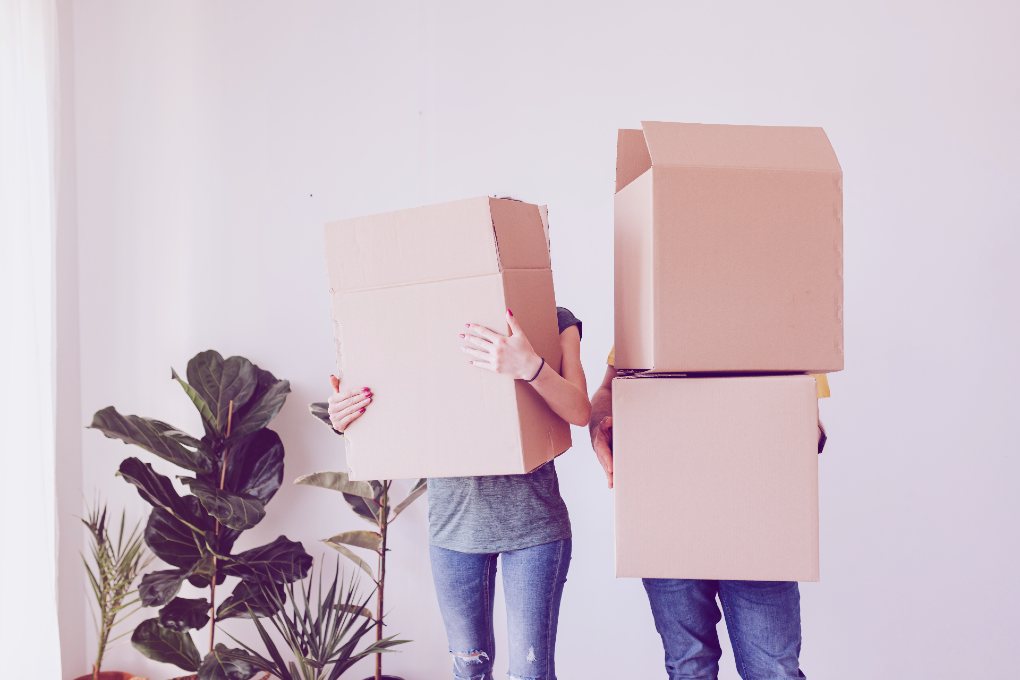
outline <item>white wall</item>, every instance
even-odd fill
[[[1017,405],[1018,290],[1020,111],[1020,10],[1015,3],[848,2],[722,3],[239,2],[92,0],[73,4],[77,211],[80,277],[81,425],[107,403],[195,429],[198,421],[168,373],[203,348],[243,354],[292,381],[294,391],[277,423],[288,449],[287,477],[342,464],[333,436],[306,416],[305,403],[324,397],[333,360],[321,242],[321,223],[340,217],[492,192],[550,203],[557,298],[585,321],[583,356],[591,383],[598,381],[611,340],[611,220],[615,129],[646,119],[825,126],[845,171],[847,371],[832,378],[833,395],[822,411],[832,437],[822,461],[823,582],[804,586],[804,669],[818,678],[1006,678],[1016,671],[1007,650],[1017,638],[1020,458],[1014,428]],[[562,678],[661,678],[661,651],[639,583],[611,578],[611,499],[581,431],[575,431],[576,448],[558,465],[575,530],[575,554],[563,605],[558,661]],[[449,661],[425,563],[424,503],[394,528],[390,625],[416,642],[387,666],[412,680],[444,678]],[[315,540],[359,522],[326,491],[285,487],[249,541],[287,533],[318,553]],[[84,497],[99,488],[140,513],[143,505],[113,473],[127,449],[88,430],[82,436]],[[164,677],[124,644],[108,657],[114,665]]]

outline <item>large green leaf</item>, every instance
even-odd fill
[[[328,412],[328,402],[317,402],[309,405],[309,410],[311,415],[326,425],[338,436],[343,436],[343,433],[334,429]]]
[[[349,494],[343,494],[344,499],[356,514],[370,522],[374,525],[378,525],[381,507],[376,501]]]
[[[170,630],[159,625],[158,619],[152,618],[140,623],[133,632],[131,640],[134,647],[147,657],[156,661],[173,664],[186,671],[193,672],[197,671],[201,662],[201,658],[192,638],[189,633]]]
[[[163,475],[156,473],[150,464],[144,463],[136,457],[130,457],[121,462],[118,474],[137,488],[139,494],[145,501],[158,508],[162,508],[186,522],[190,522],[191,518],[183,498],[176,492],[170,479]]]
[[[180,520],[162,508],[155,508],[150,514],[144,533],[145,542],[158,557],[171,565],[185,569],[191,569],[205,553],[204,547],[205,543],[204,534],[197,534]],[[185,498],[198,506],[198,500],[190,496]]]
[[[141,604],[147,607],[161,606],[172,600],[178,592],[187,575],[186,571],[178,569],[151,572],[142,576],[138,589]]]
[[[90,427],[100,431],[109,438],[122,440],[124,443],[138,446],[174,464],[197,473],[211,472],[214,467],[214,462],[207,452],[201,449],[192,450],[170,434],[179,431],[165,422],[133,415],[122,415],[112,405],[95,413]]]
[[[418,499],[422,495],[427,491],[427,479],[420,479],[409,492],[407,496],[394,508],[392,520],[401,514],[404,510]]]
[[[188,577],[188,582],[199,588],[204,588],[209,587],[215,572],[217,585],[224,582],[226,575],[223,569],[219,567],[213,555],[209,554],[205,554],[201,559],[196,562],[189,572]]]
[[[383,487],[379,482],[351,481],[345,472],[317,472],[297,478],[294,483],[318,487],[341,492],[345,500],[356,514],[375,524],[379,523],[380,503]]]
[[[376,496],[376,491],[369,482],[361,481],[351,481],[348,474],[344,472],[327,472],[314,473],[302,476],[295,480],[295,484],[314,486],[374,500]]]
[[[233,548],[235,542],[242,532],[225,526],[220,526],[219,531],[208,531],[205,535],[206,546],[212,553],[219,557],[224,557],[229,556]]]
[[[234,356],[225,359],[215,350],[208,350],[198,354],[189,361],[186,371],[188,382],[201,399],[207,404],[213,416],[214,429],[221,436],[226,436],[229,406],[232,400],[235,414],[248,402],[254,392],[257,382],[255,367],[250,361],[242,357]]]
[[[219,489],[203,481],[192,478],[180,478],[183,482],[189,486],[192,492],[199,500],[207,512],[223,524],[230,528],[243,531],[256,525],[265,515],[265,509],[263,503],[256,498],[247,494],[238,494],[228,491]]]
[[[359,530],[357,531],[347,531],[326,539],[327,544],[340,544],[369,549],[379,553],[382,546],[382,536],[376,532]]]
[[[205,400],[199,395],[197,391],[193,388],[179,376],[173,368],[171,370],[172,378],[179,383],[200,413],[204,422],[211,426],[215,426],[216,422],[216,417]]]
[[[226,471],[224,488],[235,493],[250,494],[265,504],[275,495],[282,482],[284,471],[284,447],[277,433],[269,429],[263,429],[229,446],[226,453]]]
[[[228,649],[224,644],[217,644],[213,651],[207,654],[198,670],[198,680],[249,680],[259,669],[245,657],[243,650],[235,649]]]
[[[340,553],[364,571],[375,581],[375,578],[372,570],[368,563],[351,550],[341,543],[332,542],[330,538],[322,541]]]
[[[290,391],[289,381],[279,380],[270,372],[255,366],[257,383],[254,392],[243,409],[238,411],[235,403],[235,413],[231,434],[232,438],[243,437],[266,427],[281,409]]]
[[[225,566],[225,570],[228,575],[244,578],[263,579],[279,583],[293,582],[305,576],[311,566],[312,558],[304,549],[301,543],[292,541],[284,536],[280,536],[270,543],[235,555],[233,562]]]
[[[285,594],[283,585],[258,579],[242,580],[234,589],[231,595],[223,601],[217,610],[216,620],[223,620],[228,618],[249,616],[250,613],[260,617],[271,616],[278,611],[277,603],[283,601]],[[275,598],[269,595],[275,593]]]
[[[210,605],[209,601],[203,598],[196,599],[190,598],[176,597],[160,610],[158,619],[161,626],[167,629],[175,631],[183,631],[203,628],[208,622]]]

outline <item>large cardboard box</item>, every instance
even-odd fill
[[[617,368],[672,372],[829,372],[843,369],[842,286],[842,171],[822,128],[740,126],[645,122],[640,130],[619,130],[615,211],[615,340]]]
[[[358,480],[526,473],[570,448],[569,426],[554,414],[531,386],[469,365],[457,336],[469,321],[508,334],[504,311],[510,307],[537,352],[558,369],[561,360],[546,226],[538,206],[513,200],[484,197],[336,222],[326,225],[326,246],[338,364],[342,383],[349,387],[371,386],[376,399],[367,411],[344,435],[351,478]]]
[[[616,574],[623,577],[813,581],[819,579],[817,444],[818,434],[815,378],[806,375],[743,377],[660,377],[644,375],[613,380]]]

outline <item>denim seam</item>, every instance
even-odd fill
[[[741,678],[747,678],[747,669],[743,652],[738,650],[738,646],[732,643],[734,637],[731,632],[730,635],[735,664]],[[727,600],[723,595],[723,590],[721,582],[717,590],[718,596],[723,612],[726,624],[728,630],[732,631],[731,626],[731,607],[727,604]]]
[[[489,646],[490,662],[490,668],[493,664],[492,656],[494,653],[494,634],[492,616],[492,606],[490,586],[493,580],[492,572],[497,558],[494,554],[487,561],[484,579],[484,614],[486,625],[486,642]]]
[[[566,543],[565,541],[560,541],[557,556],[557,560],[553,575],[552,586],[549,596],[549,602],[547,626],[545,644],[546,662],[545,675],[551,680],[553,675],[550,666],[551,666],[554,653],[551,646],[553,619],[553,600],[560,576],[560,572]]]

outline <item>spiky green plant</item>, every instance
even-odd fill
[[[331,584],[325,588],[322,569],[314,570],[300,584],[288,583],[283,590],[266,589],[263,596],[275,605],[276,613],[266,618],[282,640],[288,656],[294,658],[288,662],[263,622],[252,612],[252,618],[266,651],[264,655],[237,639],[243,650],[230,650],[220,644],[218,651],[226,664],[245,664],[282,680],[336,680],[359,661],[372,655],[385,652],[408,641],[387,637],[369,643],[358,649],[361,640],[375,629],[375,621],[367,606],[373,594],[361,595],[357,578],[343,579],[338,560]]]
[[[83,554],[82,559],[93,594],[93,616],[98,639],[96,654],[92,670],[94,680],[98,680],[107,646],[130,631],[114,635],[114,631],[121,622],[140,607],[135,580],[154,559],[144,543],[140,521],[128,530],[126,516],[123,511],[115,531],[116,539],[112,538],[107,522],[107,505],[97,502],[88,509],[87,516],[81,520],[90,533],[90,560]]]
[[[391,497],[392,480],[352,481],[345,472],[316,472],[295,479],[296,484],[321,487],[342,493],[344,499],[354,512],[375,526],[375,531],[356,530],[342,532],[323,541],[363,570],[374,581],[376,597],[375,610],[376,640],[383,640],[384,604],[388,546],[389,526],[403,511],[426,492],[426,479],[419,479],[402,500],[394,504]],[[326,401],[310,404],[310,413],[333,430]],[[374,574],[370,565],[350,548],[369,550],[376,555],[376,568]],[[382,655],[376,657],[375,680],[383,678]]]

